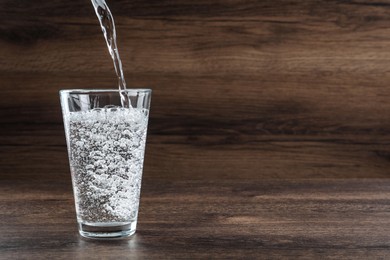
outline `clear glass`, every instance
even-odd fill
[[[61,90],[60,94],[73,188],[79,231],[82,236],[90,238],[119,238],[131,236],[136,231],[140,194],[147,128],[151,96],[151,89],[134,89],[125,91],[132,108],[122,108],[121,103],[121,98],[118,90],[76,90]]]

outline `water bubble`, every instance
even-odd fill
[[[75,189],[79,195],[76,203],[80,217],[84,221],[93,222],[116,221],[125,221],[136,214],[140,186],[138,184],[141,178],[144,145],[146,136],[147,118],[141,109],[118,109],[114,112],[106,108],[99,111],[75,112],[70,113],[70,140],[72,173],[77,181]]]

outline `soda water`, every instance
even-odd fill
[[[127,223],[137,219],[143,164],[148,118],[148,109],[113,107],[115,108],[94,109],[89,111],[69,112],[69,128],[70,164],[76,203],[76,209],[79,223],[91,225],[102,223]]]

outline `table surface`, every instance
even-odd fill
[[[138,227],[136,234],[129,239],[109,241],[100,241],[84,239],[78,235],[70,180],[24,180],[8,177],[0,182],[0,233],[0,241],[1,259],[38,259],[58,259],[87,258],[173,258],[277,258],[281,257],[311,259],[323,257],[337,259],[384,259],[390,257],[390,179],[332,179],[250,180],[180,180],[144,179],[143,185]]]

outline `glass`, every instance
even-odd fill
[[[140,194],[145,147],[151,95],[151,89],[135,89],[123,91],[123,96],[127,96],[131,104],[132,108],[122,108],[121,103],[121,97],[118,90],[79,90],[61,90],[60,95],[70,167],[79,231],[82,236],[90,238],[118,238],[131,236],[136,231]]]

